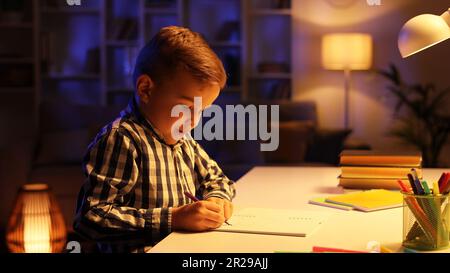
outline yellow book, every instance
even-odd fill
[[[397,178],[404,179],[408,176],[406,175],[412,171],[410,167],[403,168],[405,167],[369,167],[341,166],[341,178]],[[422,171],[419,167],[416,170],[420,179],[422,176]]]
[[[417,168],[421,166],[422,162],[422,157],[420,152],[410,151],[396,151],[374,150],[369,151],[357,150],[344,150],[340,155],[340,165],[381,166],[406,167],[413,167]]]
[[[402,194],[398,191],[390,191],[382,189],[376,189],[367,191],[350,193],[346,194],[331,196],[326,198],[326,202],[334,203],[341,205],[351,206],[355,209],[367,212],[386,209],[391,208],[401,207],[403,203],[403,199]]]
[[[351,210],[354,208],[351,206],[342,205],[328,202],[325,201],[325,198],[321,197],[317,197],[319,198],[314,198],[310,200],[309,199],[309,204],[311,204],[328,207],[335,208],[343,210]]]
[[[380,189],[397,190],[399,189],[398,178],[360,178],[343,178],[339,177],[339,185],[345,188],[354,189]],[[399,179],[408,186],[409,183],[408,179]]]

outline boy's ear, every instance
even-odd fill
[[[148,103],[150,100],[151,94],[155,86],[153,80],[148,76],[149,75],[143,74],[138,77],[136,84],[137,94],[140,99],[140,101],[144,103]]]

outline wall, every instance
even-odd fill
[[[326,33],[341,32],[364,32],[372,35],[374,43],[373,69],[386,68],[391,62],[396,64],[407,82],[432,82],[439,88],[450,87],[449,71],[450,41],[446,41],[406,59],[402,59],[397,47],[397,35],[403,24],[411,18],[419,14],[428,13],[440,15],[450,6],[450,2],[442,0],[425,1],[421,0],[381,0],[381,6],[369,6],[365,0],[293,0],[294,19],[293,34],[293,44],[294,100],[315,100],[318,105],[319,122],[322,127],[343,127],[344,105],[344,72],[324,70],[321,66],[321,36]],[[384,147],[389,148],[395,148],[398,143],[397,139],[387,136],[388,131],[393,122],[393,108],[395,101],[386,88],[388,83],[374,72],[352,72],[352,88],[350,98],[350,124],[354,131],[351,137],[364,140],[376,148]],[[449,148],[442,156],[443,162],[450,167],[450,161],[448,155]]]

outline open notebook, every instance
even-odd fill
[[[315,230],[324,224],[329,215],[329,213],[305,211],[256,208],[245,208],[235,213],[228,221],[231,225],[224,224],[215,231],[246,233],[260,234],[281,235],[303,237],[310,235]]]

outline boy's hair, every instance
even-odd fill
[[[222,62],[220,60],[199,33],[190,30],[186,28],[175,26],[169,26],[163,28],[143,47],[138,56],[135,67],[133,77],[134,84],[140,76],[144,74],[148,75],[157,83],[161,82],[175,73],[177,69],[184,69],[197,79],[204,82],[215,82],[219,84],[222,89],[225,85],[227,78]]]

